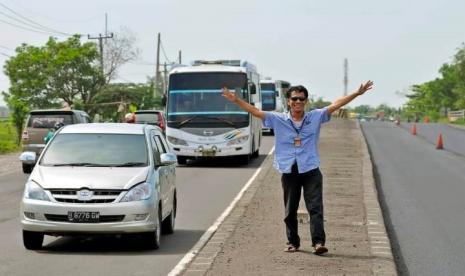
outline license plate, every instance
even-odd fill
[[[216,153],[216,151],[208,151],[204,150],[203,152],[202,150],[202,156],[207,157],[214,157]]]
[[[99,212],[80,212],[82,211],[73,212],[69,211],[71,212],[68,212],[68,220],[69,222],[80,223],[92,223],[99,222],[99,218],[100,216]]]

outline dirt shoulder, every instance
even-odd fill
[[[268,173],[258,179],[257,188],[249,202],[237,204],[244,209],[241,215],[232,222],[227,218],[224,222],[231,230],[229,235],[214,237],[210,241],[187,268],[184,275],[374,275],[396,275],[395,267],[376,195],[368,152],[360,129],[355,122],[346,120],[335,120],[323,126],[319,145],[322,162],[321,169],[324,177],[325,227],[329,252],[326,256],[317,256],[312,254],[308,222],[304,220],[299,224],[299,231],[302,241],[300,253],[283,253],[286,241],[283,219],[284,213],[280,175],[276,170],[264,168],[272,166],[270,160],[265,161],[262,169]],[[305,216],[304,210],[299,211]]]
[[[3,174],[8,173],[12,171],[21,171],[21,163],[19,159],[20,152],[14,152],[14,153],[2,154],[0,156],[0,175]]]

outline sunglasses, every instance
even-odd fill
[[[303,97],[291,97],[290,99],[291,101],[295,101],[300,100],[298,101],[303,102],[308,98]]]

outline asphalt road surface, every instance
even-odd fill
[[[260,165],[273,146],[273,137],[264,136],[260,150],[260,156],[248,165],[241,165],[232,160],[225,160],[192,162],[189,166],[181,166],[177,168],[178,212],[175,233],[171,235],[162,236],[160,250],[144,250],[132,240],[115,237],[97,237],[84,239],[69,237],[62,238],[46,237],[43,250],[37,251],[29,251],[23,247],[21,230],[19,218],[19,204],[27,176],[18,170],[0,174],[0,275],[87,275],[166,275],[196,243],[202,235],[224,211]]]
[[[436,150],[434,144],[421,137],[411,135],[410,132],[391,123],[379,122],[364,122],[362,127],[370,149],[377,174],[378,189],[381,193],[381,200],[390,238],[393,243],[394,254],[400,275],[464,275],[465,267],[465,172],[465,157],[448,151]]]
[[[446,124],[434,123],[416,123],[417,135],[421,138],[426,140],[435,145],[437,144],[439,134],[442,134],[444,149],[465,156],[465,129],[451,126]],[[413,123],[402,123],[400,126],[410,132],[412,127]]]

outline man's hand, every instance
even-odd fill
[[[373,81],[370,80],[365,83],[366,84],[361,84],[357,92],[360,95],[364,94],[366,91],[371,90],[373,85]]]
[[[236,94],[231,92],[228,88],[224,87],[223,86],[222,92],[222,96],[224,97],[231,102],[232,102],[237,105],[243,110],[247,112],[252,114],[254,116],[263,120],[265,119],[265,113],[252,105],[251,105],[245,101],[241,100],[237,97],[236,98]]]
[[[338,99],[329,106],[328,107],[328,111],[330,114],[332,113],[343,106],[347,104],[357,97],[363,94],[367,91],[372,89],[373,83],[374,82],[370,80],[365,83],[366,84],[361,84],[358,90],[349,95],[343,97]]]
[[[228,100],[232,102],[236,102],[237,100],[235,93],[232,93],[227,87],[223,87],[222,90],[222,96],[226,98]]]

